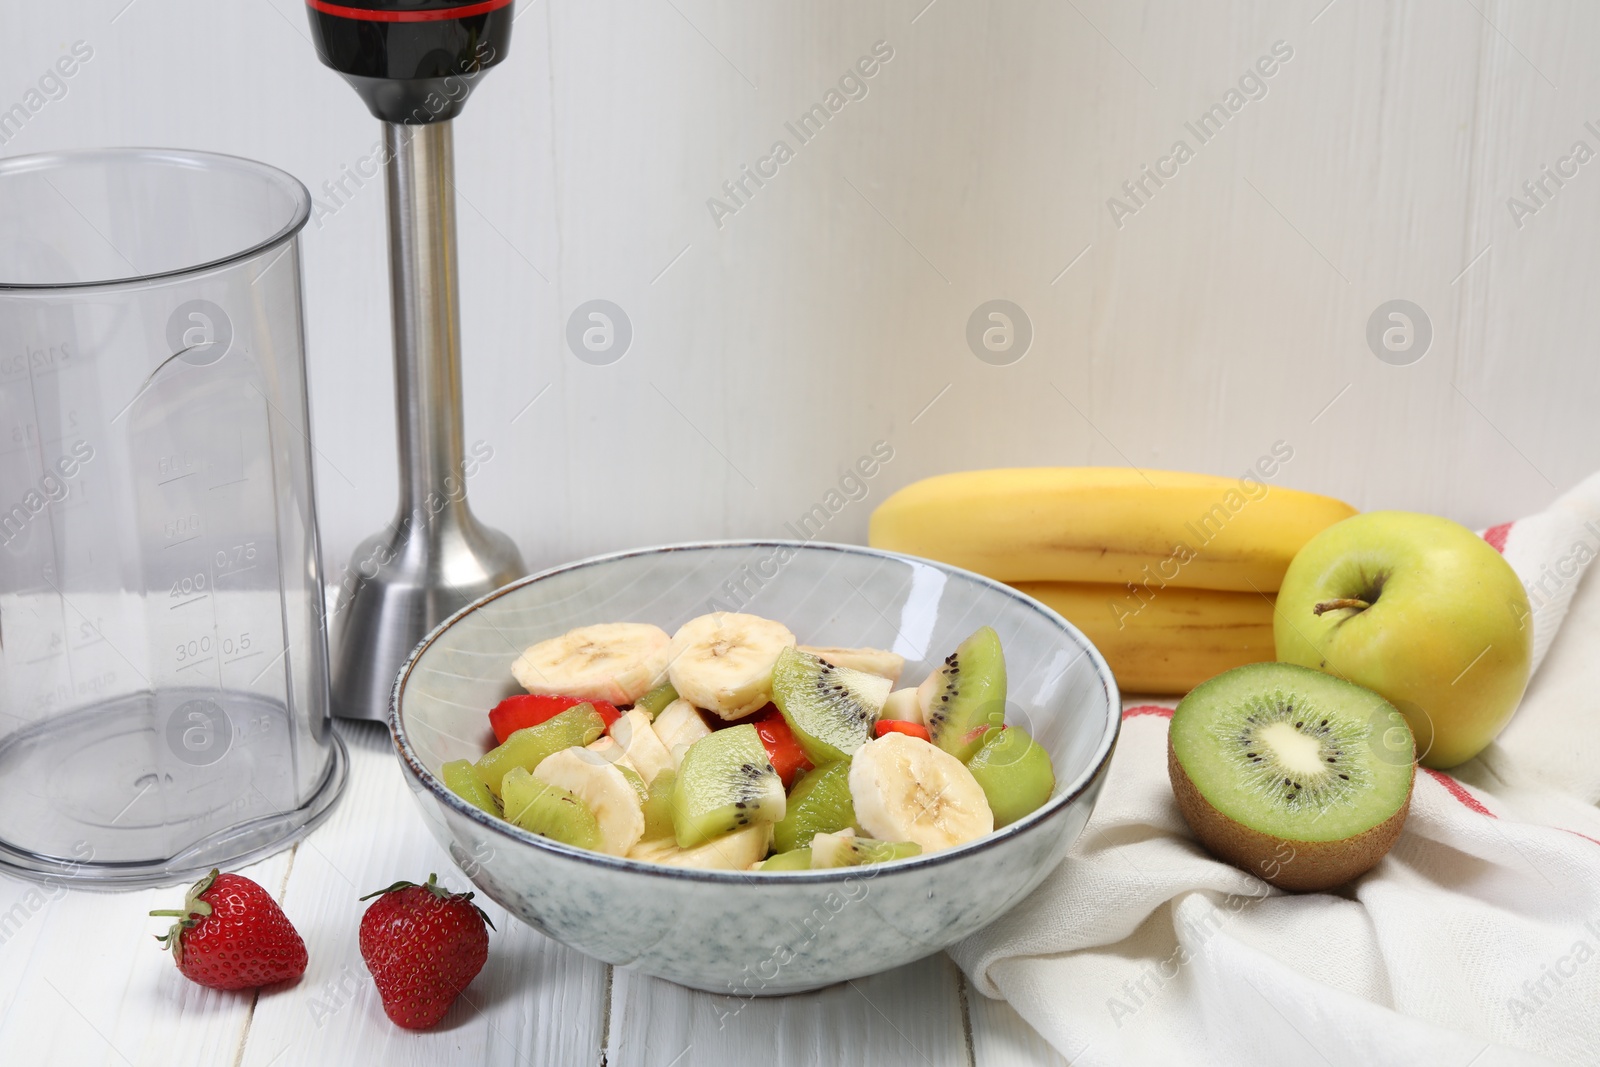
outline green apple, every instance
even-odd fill
[[[1424,766],[1444,769],[1474,757],[1500,732],[1517,707],[1530,676],[1532,638],[1530,605],[1519,578],[1496,550],[1464,526],[1436,516],[1394,511],[1359,514],[1325,529],[1305,544],[1289,566],[1276,601],[1274,636],[1278,659],[1322,670],[1378,692],[1404,714],[1415,736],[1417,753]]]

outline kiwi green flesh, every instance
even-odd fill
[[[762,871],[810,870],[812,854],[810,847],[805,847],[787,851],[781,851],[764,861],[759,867]]]
[[[670,682],[665,682],[645,694],[633,705],[633,709],[644,711],[652,720],[671,703],[679,698],[677,692]]]
[[[716,731],[690,744],[680,763],[672,793],[672,821],[678,847],[689,849],[723,834],[755,824],[776,822],[785,814],[786,798],[781,779],[771,765],[754,725],[746,724]]]
[[[1286,663],[1260,663],[1236,668],[1201,684],[1184,697],[1172,716],[1169,738],[1173,758],[1199,797],[1226,818],[1270,838],[1300,842],[1340,842],[1384,824],[1407,804],[1415,765],[1386,742],[1386,732],[1407,729],[1402,715],[1375,693],[1319,671]]]
[[[673,770],[662,770],[648,786],[647,795],[642,805],[645,827],[641,840],[652,840],[673,837],[675,833],[673,825],[673,797],[676,775]]]
[[[499,795],[502,781],[508,772],[518,767],[531,771],[547,757],[566,748],[587,746],[605,731],[605,722],[591,704],[584,703],[565,710],[541,724],[515,731],[504,742],[481,757],[473,766],[479,778],[492,794]]]
[[[940,748],[966,762],[980,749],[984,726],[998,726],[1003,723],[1007,686],[1004,656],[998,635],[991,627],[983,626],[964,640],[939,668],[941,680],[927,710],[926,724],[932,740]]]
[[[504,800],[506,818],[523,829],[572,846],[593,850],[600,850],[602,838],[596,817],[584,802],[573,793],[535,778],[519,766],[505,776],[502,793]]]
[[[1017,821],[1041,807],[1053,795],[1055,778],[1048,752],[1024,731],[1014,726],[1005,728],[990,727],[983,736],[981,746],[966,765],[984,792],[992,812],[996,829]]]
[[[445,763],[440,769],[440,776],[447,788],[463,800],[496,817],[502,817],[501,806],[494,795],[477,775],[472,762],[462,759]]]
[[[808,759],[816,766],[846,759],[870,738],[873,726],[892,685],[887,679],[836,665],[791,647],[782,650],[774,666],[772,698]]]
[[[818,767],[805,773],[795,785],[789,795],[784,816],[774,825],[774,848],[781,853],[807,847],[816,833],[831,833],[855,826],[855,814],[848,781],[849,761],[841,761]]]

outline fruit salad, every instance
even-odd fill
[[[898,688],[904,657],[879,649],[802,646],[783,624],[749,614],[718,612],[687,621],[673,636],[648,623],[610,623],[582,627],[527,648],[510,667],[526,694],[508,697],[487,714],[498,745],[475,761],[455,760],[440,768],[444,784],[464,800],[523,829],[569,845],[648,862],[713,869],[771,871],[827,869],[888,861],[955,847],[1022,818],[1048,801],[1056,784],[1049,754],[1015,724],[1005,723],[1006,671],[999,636],[987,625],[975,631],[917,686]]]

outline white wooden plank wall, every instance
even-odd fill
[[[1033,463],[1137,463],[1236,472],[1282,439],[1296,449],[1282,482],[1337,493],[1362,506],[1430,508],[1479,524],[1529,511],[1600,464],[1600,439],[1584,431],[1600,392],[1600,365],[1591,355],[1600,167],[1583,166],[1517,226],[1506,201],[1569,152],[1600,112],[1585,49],[1600,28],[1594,4],[1493,0],[858,2],[752,5],[706,0],[521,0],[512,55],[482,83],[457,130],[469,437],[496,449],[471,488],[477,510],[518,537],[533,564],[668,538],[780,533],[880,438],[896,456],[824,536],[860,539],[872,503],[909,480],[953,467]],[[376,181],[337,204],[320,187],[367,153],[378,131],[351,92],[314,60],[297,0],[99,0],[62,6],[3,0],[0,104],[22,99],[60,50],[85,39],[95,57],[0,150],[8,154],[104,143],[175,144],[253,155],[291,170],[337,210],[306,231],[307,292],[325,548],[334,567],[390,514],[394,492],[381,191]],[[609,367],[580,363],[562,341],[567,315],[593,297],[622,305],[635,329],[629,352]],[[993,297],[1020,304],[1034,325],[1031,351],[1010,367],[981,364],[964,341],[968,315]],[[1428,355],[1410,367],[1381,364],[1364,342],[1370,312],[1393,297],[1420,304],[1435,333]],[[895,54],[809,144],[785,129],[881,39]],[[1281,39],[1294,54],[1207,144],[1185,130]],[[782,137],[796,155],[719,228],[705,202]],[[1181,137],[1195,155],[1117,227],[1105,203]]]

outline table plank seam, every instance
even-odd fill
[[[614,978],[614,965],[607,963],[604,970],[604,982],[602,996],[602,1017],[600,1029],[600,1035],[602,1046],[599,1051],[599,1067],[609,1067],[609,1055],[613,1047],[613,1042],[611,1030],[613,1014]]]
[[[968,993],[968,983],[965,973],[957,967],[957,990],[967,1062],[968,1067],[976,1067],[975,1047]]]

